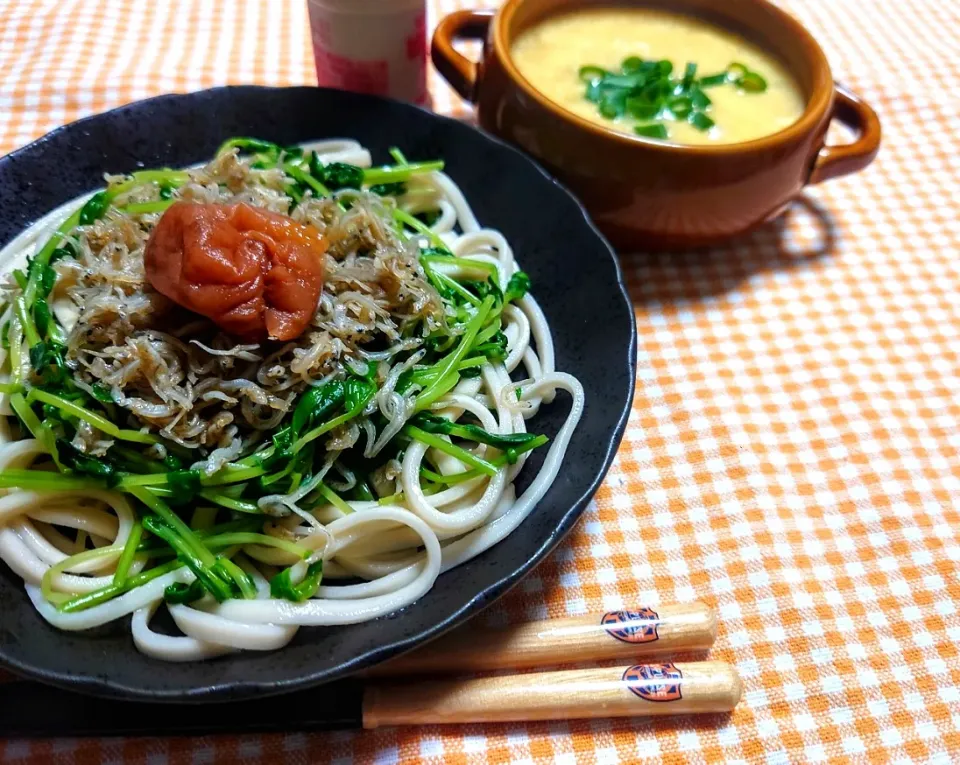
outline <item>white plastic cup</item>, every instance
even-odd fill
[[[390,97],[423,105],[428,103],[426,15],[425,0],[307,0],[318,85]]]

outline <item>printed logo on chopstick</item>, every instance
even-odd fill
[[[681,699],[681,685],[682,675],[681,670],[671,663],[637,665],[626,669],[622,678],[628,685],[629,690],[637,696],[648,701],[657,702],[667,702]]]
[[[601,619],[601,623],[609,634],[616,639],[628,643],[645,643],[658,640],[659,636],[657,630],[660,616],[652,609],[644,607],[634,611],[614,611],[605,613]]]

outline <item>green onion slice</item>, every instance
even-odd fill
[[[732,62],[727,68],[726,72],[728,80],[735,82],[748,73],[749,69],[744,64],[737,62]]]
[[[578,72],[578,76],[581,81],[588,83],[598,79],[602,79],[607,73],[603,68],[593,65],[584,65],[579,68]]]
[[[607,91],[602,95],[599,107],[600,113],[605,117],[609,119],[614,119],[623,116],[626,110],[626,91],[622,89]]]
[[[763,77],[756,73],[751,71],[743,75],[736,83],[737,87],[742,90],[751,93],[761,93],[766,91],[768,86],[766,81]]]
[[[685,119],[693,110],[692,100],[688,97],[684,96],[679,96],[670,100],[667,105],[671,113],[678,119]]]
[[[702,77],[696,82],[701,88],[706,87],[713,87],[725,84],[728,82],[728,76],[726,72],[715,74]]]
[[[634,132],[640,136],[662,140],[666,140],[668,136],[667,128],[662,124],[658,123],[649,123],[651,124],[638,125],[634,127]]]
[[[627,112],[636,119],[641,120],[649,120],[655,118],[659,111],[659,107],[654,103],[652,103],[642,96],[631,96],[626,99],[625,105]]]
[[[692,105],[696,110],[703,111],[712,105],[712,101],[703,91],[697,88],[691,90],[689,95]]]
[[[687,120],[692,126],[701,131],[707,131],[715,125],[715,123],[712,119],[702,112],[692,112],[689,116]]]

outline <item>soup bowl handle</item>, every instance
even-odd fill
[[[449,14],[440,21],[433,35],[431,49],[432,61],[439,72],[464,99],[474,102],[479,81],[479,68],[477,63],[467,58],[455,49],[454,44],[457,40],[481,40],[485,38],[495,12],[491,10],[461,10]]]
[[[826,145],[821,148],[814,162],[809,180],[811,184],[819,183],[830,179],[860,171],[870,164],[878,153],[881,139],[881,129],[879,119],[875,111],[865,102],[840,84],[835,84],[835,95],[831,119],[835,119],[853,130],[858,135],[853,143],[842,145]]]

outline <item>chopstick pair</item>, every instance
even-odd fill
[[[717,635],[717,615],[708,605],[697,602],[533,622],[497,629],[467,625],[425,647],[373,668],[366,676],[377,681],[367,685],[363,699],[363,727],[410,724],[492,722],[730,712],[741,698],[742,684],[733,666],[719,661],[636,663],[643,659],[666,654],[709,650]],[[486,678],[378,682],[381,677],[414,676],[539,667],[562,664],[618,660],[632,660],[627,666],[518,674]]]
[[[250,701],[193,706],[115,701],[83,697],[35,683],[17,682],[4,685],[0,698],[0,737],[31,736],[191,735],[217,733],[252,733],[447,723],[494,722],[728,712],[738,703],[743,687],[733,666],[719,661],[634,663],[639,660],[670,653],[706,650],[713,644],[717,629],[716,613],[700,602],[534,622],[498,629],[467,625],[417,650],[373,668],[358,679],[340,681],[312,689]],[[626,666],[519,674],[482,678],[422,679],[424,675],[459,674],[489,670],[516,669],[619,659],[632,661]]]

